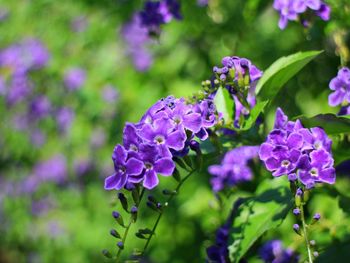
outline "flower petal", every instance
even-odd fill
[[[174,162],[169,158],[163,158],[159,160],[154,164],[154,169],[156,172],[165,176],[170,176],[174,172],[175,166]]]
[[[153,189],[157,184],[158,186],[159,180],[155,171],[153,169],[145,172],[145,178],[143,182],[143,186],[147,189]]]

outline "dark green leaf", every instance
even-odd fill
[[[229,245],[229,255],[232,262],[238,262],[245,254],[258,238],[268,230],[276,227],[281,224],[292,206],[293,197],[288,187],[288,180],[285,178],[277,178],[279,179],[266,180],[257,190],[258,195],[256,197],[248,198],[241,204],[238,210],[238,215],[233,220],[232,232],[230,236]]]
[[[315,127],[317,126],[323,128],[328,135],[333,135],[345,133],[350,133],[350,118],[346,117],[337,116],[333,114],[320,114],[310,118],[302,117],[300,119],[304,127],[309,128]]]
[[[215,94],[214,102],[218,112],[222,113],[226,124],[232,123],[233,122],[233,118],[234,102],[232,97],[229,93],[227,89],[220,87],[217,91],[216,96]]]
[[[259,81],[256,88],[256,93],[260,98],[264,100],[269,99],[271,102],[273,99],[284,85],[306,65],[313,59],[323,51],[308,51],[306,52],[299,52],[279,59],[272,64],[264,73],[262,77]]]

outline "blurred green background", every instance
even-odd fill
[[[328,83],[335,76],[340,63],[339,53],[347,61],[349,41],[350,1],[328,1],[332,8],[332,20],[327,23],[317,19],[309,30],[296,23],[290,23],[286,30],[282,31],[277,27],[278,15],[272,8],[272,1],[260,0],[209,0],[208,6],[199,6],[195,0],[181,0],[183,20],[173,21],[162,28],[161,36],[148,47],[155,61],[147,71],[139,72],[134,67],[120,33],[122,25],[130,20],[134,12],[142,8],[143,1],[121,0],[20,0],[14,1],[0,0],[1,19],[0,26],[0,48],[3,49],[30,38],[40,40],[50,53],[50,58],[46,66],[29,72],[33,95],[46,95],[56,108],[68,107],[75,113],[70,127],[64,132],[57,130],[57,115],[50,115],[31,125],[31,129],[39,128],[45,135],[45,141],[35,146],[29,129],[14,129],[14,119],[26,113],[29,101],[25,100],[14,107],[9,108],[3,96],[0,100],[0,263],[22,262],[101,262],[108,261],[101,255],[101,249],[116,250],[116,241],[109,234],[110,229],[117,226],[110,213],[121,208],[116,203],[116,192],[106,192],[103,188],[103,179],[113,172],[113,165],[110,157],[115,144],[120,143],[123,126],[126,121],[136,122],[149,107],[160,98],[171,94],[178,96],[188,96],[199,90],[201,81],[211,77],[212,67],[220,63],[222,57],[229,55],[246,57],[263,70],[279,57],[306,50],[326,50],[323,54],[289,82],[276,101],[290,115],[304,114],[310,116],[324,112],[338,112],[327,105]],[[248,194],[243,190],[235,193],[223,204],[225,213],[219,209],[218,202],[211,190],[208,173],[203,172],[192,177],[183,188],[180,196],[175,199],[162,220],[148,252],[149,262],[204,262],[205,248],[213,242],[214,231],[224,220],[235,197]],[[45,165],[48,174],[64,166],[64,180],[45,182],[29,193],[21,190],[24,182],[30,184],[28,180],[36,171],[37,165],[56,156],[63,156],[63,163]],[[86,79],[80,89],[68,92],[63,81],[65,72],[75,67],[85,70]],[[141,227],[151,226],[156,216],[144,208],[137,225]],[[321,212],[338,203],[328,197],[321,201],[312,203]],[[130,235],[127,242],[125,255],[143,242]],[[285,229],[286,235],[278,233],[273,237],[280,237],[291,245],[293,232]],[[163,177],[161,181],[162,188],[175,186],[175,180]],[[339,228],[348,231],[348,221],[340,224]],[[106,100],[104,96],[110,97],[108,91],[114,94],[112,100]],[[8,72],[2,67],[0,73],[4,77]],[[291,246],[298,247],[300,241],[296,241]],[[261,179],[256,179],[252,184],[256,184]],[[273,117],[273,111],[268,116]]]

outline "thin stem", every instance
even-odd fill
[[[311,249],[310,244],[308,238],[307,231],[307,227],[308,227],[305,221],[304,210],[304,208],[303,203],[300,207],[300,213],[302,224],[302,228],[303,234],[305,241],[307,249],[309,261],[309,263],[313,263],[313,261]]]
[[[121,242],[125,245],[125,242],[130,228],[133,222],[133,218],[134,217],[130,216],[128,225],[126,226],[125,231],[122,238]],[[142,188],[142,189],[139,200],[138,204],[136,204],[137,209],[138,208],[140,204],[144,194],[145,190],[145,188]],[[116,262],[119,262],[119,259],[123,249],[119,248],[119,249],[116,256]]]
[[[163,211],[160,211],[156,221],[152,229],[152,232],[146,242],[141,254],[141,256],[144,255],[145,252],[148,247],[149,244],[152,238],[155,233],[157,227],[163,214]],[[177,193],[183,184],[183,183],[197,170],[193,169],[182,179],[178,185],[175,190],[176,192]],[[175,196],[176,195],[171,195],[167,200],[165,203],[167,205]]]

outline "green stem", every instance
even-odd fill
[[[152,232],[146,242],[141,254],[141,256],[144,255],[144,254],[147,249],[152,238],[155,233],[157,227],[163,214],[163,209],[159,214],[155,223],[152,229]],[[183,183],[197,170],[193,169],[183,178],[175,189],[175,190],[177,194],[179,190],[183,184]],[[165,203],[165,208],[171,200],[176,196],[171,194]]]
[[[309,263],[313,263],[313,261],[311,249],[310,244],[308,238],[307,231],[307,227],[308,227],[305,221],[304,210],[304,208],[303,203],[300,207],[300,213],[302,224],[302,228],[303,234],[305,241],[307,249],[309,261]]]
[[[133,218],[134,217],[130,216],[129,222],[125,229],[125,231],[122,238],[121,242],[125,245],[125,242],[130,228],[133,222]],[[138,208],[140,204],[144,194],[145,190],[145,188],[143,188],[141,192],[138,204],[136,204],[137,209]],[[116,262],[119,262],[119,259],[121,255],[123,249],[119,248],[119,249],[116,256]]]

